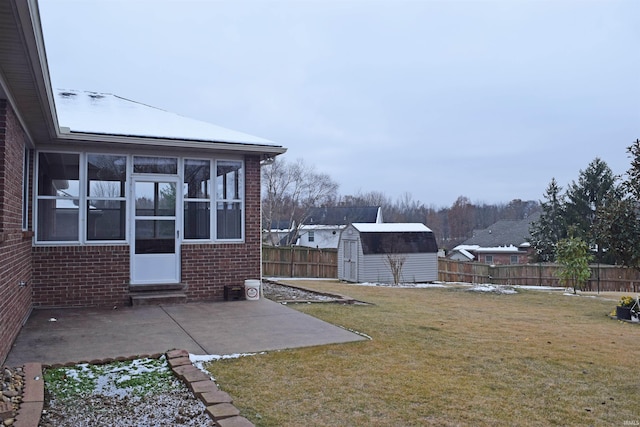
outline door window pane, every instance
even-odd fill
[[[135,182],[135,212],[136,216],[175,216],[176,209],[176,184],[172,182]]]
[[[135,254],[175,253],[175,220],[136,220],[135,225],[136,229],[135,234]]]

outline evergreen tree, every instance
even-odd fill
[[[640,222],[640,140],[636,140],[627,150],[631,161],[631,165],[621,186],[623,192],[622,196],[609,201],[601,216],[598,228],[603,242],[608,250],[615,258],[615,262],[630,267],[640,270]]]
[[[556,249],[557,243],[567,235],[566,225],[564,217],[564,198],[561,194],[562,189],[553,177],[547,188],[544,196],[546,201],[540,201],[542,212],[539,220],[532,223],[530,228],[531,242],[534,249],[534,262],[551,262],[555,260]]]
[[[602,249],[602,239],[598,232],[600,228],[597,224],[606,204],[610,203],[619,198],[619,190],[616,184],[616,178],[607,164],[597,157],[588,166],[585,170],[581,170],[578,182],[572,182],[566,192],[565,215],[567,227],[571,229],[575,235],[585,241],[590,248],[597,248],[599,261],[601,259]]]

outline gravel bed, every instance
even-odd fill
[[[183,384],[181,387],[171,391],[141,397],[127,396],[122,397],[101,395],[94,395],[82,400],[76,400],[72,402],[51,402],[46,406],[39,427],[130,427],[175,426],[179,427],[216,426],[205,412],[205,405],[194,396]]]
[[[285,301],[289,302],[296,301],[305,302],[309,301],[324,302],[337,301],[336,297],[329,296],[314,292],[312,292],[289,286],[276,284],[264,281],[262,284],[264,297],[274,301],[281,302]]]
[[[22,400],[22,396],[24,385],[24,373],[21,367],[17,368],[3,367],[0,385],[0,426],[11,425],[17,412],[19,405]]]

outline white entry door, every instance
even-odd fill
[[[131,244],[131,284],[174,284],[180,282],[180,225],[177,207],[179,184],[177,177],[145,177],[134,179],[132,188],[134,204],[133,221]]]

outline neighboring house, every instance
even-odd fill
[[[337,248],[339,240],[340,233],[348,224],[355,223],[383,223],[381,207],[371,206],[366,207],[333,207],[313,208],[302,222],[298,228],[298,238],[296,244],[300,246],[319,248]]]
[[[393,283],[393,276],[389,264],[389,259],[404,260],[400,275],[401,283],[431,282],[437,280],[438,275],[437,260],[438,247],[433,232],[427,227],[420,223],[352,223],[341,232],[338,250],[338,279],[350,282],[362,282]]]
[[[290,240],[295,240],[295,236],[297,236],[295,228],[295,221],[290,222],[286,220],[274,221],[266,225],[270,228],[262,230],[263,238],[263,244],[271,246],[282,246],[287,245]]]
[[[464,261],[475,261],[488,264],[499,265],[529,263],[531,252],[530,235],[529,230],[532,222],[539,219],[541,213],[535,213],[522,220],[502,220],[495,223],[486,229],[474,231],[474,236],[452,249],[448,256],[449,259]]]
[[[0,179],[0,363],[4,360],[22,324],[33,307],[62,306],[118,306],[131,304],[132,296],[153,292],[178,292],[182,300],[223,300],[224,285],[241,285],[245,279],[261,278],[260,200],[260,163],[284,152],[284,148],[266,140],[186,118],[109,94],[65,90],[55,91],[51,88],[36,0],[4,0],[0,4]]]

